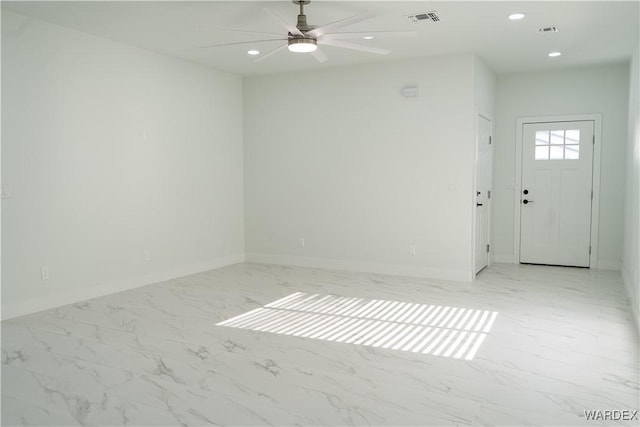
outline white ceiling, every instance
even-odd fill
[[[78,2],[38,1],[2,2],[2,6],[10,10],[92,34],[243,75],[253,75],[303,70],[444,54],[476,52],[497,73],[560,68],[625,60],[630,57],[639,40],[640,16],[639,1],[443,1],[437,2],[415,1],[341,1],[313,0],[305,9],[310,24],[321,25],[368,11],[375,13],[375,18],[341,29],[344,31],[418,31],[416,38],[359,40],[354,42],[392,50],[389,55],[384,56],[327,46],[322,48],[329,60],[321,64],[308,54],[295,54],[284,49],[258,63],[245,52],[253,47],[265,52],[285,42],[272,42],[203,49],[198,46],[254,40],[262,36],[214,30],[224,28],[285,34],[286,30],[271,16],[264,11],[264,7],[275,8],[294,22],[299,8],[290,1],[83,1]],[[405,15],[436,10],[441,21],[412,23]],[[522,21],[509,21],[506,16],[513,12],[524,12],[527,16]],[[538,34],[537,28],[557,25],[559,32],[550,34]],[[547,58],[550,51],[564,52],[560,58]]]

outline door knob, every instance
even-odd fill
[[[526,188],[523,192],[523,194],[527,195],[529,193],[527,189]]]
[[[521,202],[526,205],[526,204],[530,203],[534,203],[532,202],[534,201],[525,199]]]

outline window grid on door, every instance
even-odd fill
[[[579,160],[580,136],[580,130],[576,129],[568,129],[566,130],[552,130],[536,131],[535,138],[535,160]]]

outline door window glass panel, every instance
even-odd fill
[[[550,145],[550,154],[549,158],[553,160],[562,160],[564,152],[563,147],[562,145],[558,145],[556,146],[552,145],[551,147]]]
[[[580,130],[576,129],[571,129],[567,130],[536,131],[535,138],[535,160],[575,160],[579,159]]]
[[[580,130],[575,129],[577,130],[566,130],[565,133],[565,144],[570,145],[576,145],[580,143]]]
[[[535,144],[538,145],[548,145],[549,143],[549,131],[537,131],[536,134],[536,139]]]
[[[579,145],[565,145],[565,149],[564,158],[567,159],[571,160],[575,160],[579,159]]]
[[[564,144],[564,132],[565,131],[561,130],[550,131],[551,139],[550,137],[550,142],[551,144],[560,145]]]
[[[536,146],[535,149],[535,160],[548,160],[549,158],[549,147],[547,146]]]

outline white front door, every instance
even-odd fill
[[[591,237],[592,193],[594,121],[576,121],[570,122],[529,123],[523,126],[522,177],[522,185],[520,191],[520,214],[521,222],[520,245],[520,263],[526,263],[584,267],[589,267]]]
[[[491,121],[479,115],[478,119],[477,140],[476,175],[476,217],[474,267],[474,272],[478,272],[488,265],[489,258],[490,214],[490,198],[492,166],[491,133]]]

